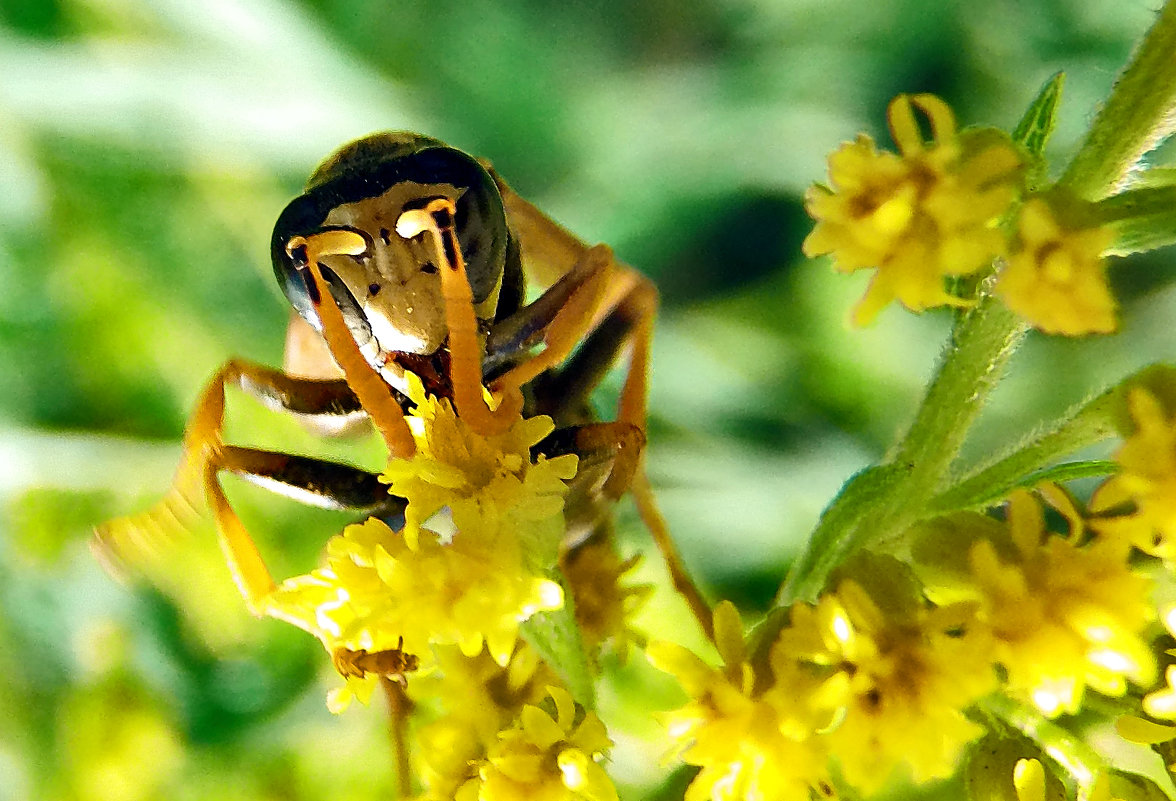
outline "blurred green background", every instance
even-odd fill
[[[277,622],[249,620],[213,553],[173,599],[116,584],[97,567],[86,546],[92,524],[145,506],[167,487],[184,422],[204,381],[231,354],[278,365],[287,311],[272,279],[267,250],[272,221],[321,158],[353,137],[388,128],[420,130],[487,159],[520,191],[590,242],[603,241],[659,282],[665,299],[654,354],[648,467],[673,531],[712,596],[733,598],[751,619],[767,605],[798,543],[842,481],[880,455],[906,420],[941,347],[949,316],[888,311],[869,330],[851,331],[845,322],[866,276],[842,277],[801,257],[803,188],[824,176],[824,154],[862,129],[885,142],[885,103],[899,91],[936,91],[954,106],[962,121],[1012,127],[1042,82],[1060,68],[1068,73],[1060,126],[1050,149],[1057,172],[1153,13],[1151,2],[1114,0],[724,0],[556,3],[520,0],[453,3],[348,0],[0,0],[0,678],[0,799],[283,799],[388,797],[392,788],[383,710],[377,705],[333,719],[322,704],[330,669],[316,641]],[[1162,252],[1117,264],[1112,275],[1125,310],[1120,336],[1076,341],[1030,340],[983,421],[969,452],[979,457],[1140,365],[1172,356],[1174,253]],[[679,700],[639,657],[608,669],[601,712],[617,742],[612,767],[624,798],[671,798],[682,777],[659,764],[664,748],[648,712]],[[229,488],[279,576],[305,571],[346,517],[305,510],[234,484]],[[231,403],[232,435],[245,441],[372,460],[372,444],[322,443],[246,401]],[[662,592],[647,605],[642,624],[662,636],[697,642],[680,604]],[[630,550],[648,547],[627,506],[618,511]],[[659,582],[657,559],[649,558],[640,578]]]

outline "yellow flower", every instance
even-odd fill
[[[1168,665],[1165,670],[1165,686],[1145,696],[1142,702],[1143,711],[1153,718],[1168,720],[1176,720],[1176,665]],[[1160,617],[1170,636],[1176,630],[1176,606],[1169,605],[1161,611]],[[1171,734],[1162,740],[1173,739],[1176,735],[1176,728],[1167,727]],[[1167,654],[1172,655],[1173,651],[1169,650]]]
[[[1019,490],[1009,499],[1009,530],[1013,552],[1002,555],[990,540],[977,541],[969,552],[971,572],[979,591],[983,615],[994,635],[997,661],[1005,667],[1009,690],[1028,699],[1047,716],[1077,712],[1087,686],[1107,695],[1120,696],[1126,691],[1126,679],[1146,687],[1155,674],[1155,659],[1143,635],[1145,627],[1155,616],[1150,600],[1151,579],[1130,569],[1127,545],[1103,538],[1081,546],[1076,541],[1083,531],[1076,510],[1065,505],[1059,509],[1074,529],[1069,540],[1046,532],[1042,508],[1031,494]],[[1062,492],[1049,493],[1054,504],[1064,501]]]
[[[782,631],[772,649],[771,660],[778,673],[787,663],[815,668],[822,682],[812,702],[828,710],[833,721],[822,735],[831,753],[839,759],[846,780],[867,794],[879,789],[897,764],[909,764],[916,782],[952,775],[964,745],[984,732],[964,717],[963,710],[995,687],[996,678],[991,661],[990,641],[974,619],[974,605],[965,603],[930,609],[894,598],[884,610],[855,581],[845,580],[833,594],[823,596],[815,607],[799,603],[791,609],[791,625]]]
[[[1145,696],[1142,703],[1143,709],[1149,716],[1162,719],[1176,720],[1176,665],[1169,665],[1165,672],[1166,686]]]
[[[970,275],[984,269],[1005,252],[1005,240],[997,225],[1017,196],[1023,160],[1009,138],[993,128],[958,133],[951,109],[936,96],[921,94],[894,98],[887,111],[891,134],[902,155],[877,151],[873,141],[863,134],[829,156],[830,187],[814,185],[806,195],[806,209],[818,223],[802,245],[807,257],[831,253],[836,267],[845,272],[877,267],[868,291],[854,311],[855,324],[869,323],[881,308],[896,298],[914,312],[940,305],[966,306],[966,301],[945,291],[944,277]],[[924,143],[911,107],[918,108],[927,118],[934,138]]]
[[[371,519],[350,527],[327,543],[327,566],[283,582],[271,599],[266,613],[300,627],[320,638],[331,652],[340,647],[355,650],[380,651],[396,647],[401,638],[411,653],[423,653],[429,643],[456,644],[466,655],[477,655],[485,644],[493,658],[505,665],[515,645],[519,623],[537,611],[561,608],[563,592],[556,582],[526,572],[517,548],[500,542],[496,548],[457,534],[447,545],[432,537],[421,538],[416,550],[409,549],[403,537],[378,519]]]
[[[685,801],[741,801],[754,798],[808,801],[812,787],[829,787],[825,766],[826,756],[812,735],[819,724],[809,714],[806,698],[811,687],[800,675],[775,676],[777,685],[763,692],[755,692],[753,671],[745,658],[738,614],[726,601],[714,610],[716,643],[725,664],[721,671],[710,667],[687,649],[667,642],[649,643],[646,656],[657,669],[673,674],[692,700],[685,706],[668,715],[671,736],[681,745],[683,761],[702,768],[685,793]]]
[[[421,746],[416,752],[422,762],[419,775],[429,798],[452,798],[460,786],[477,775],[477,767],[497,741],[499,732],[516,720],[524,704],[539,704],[547,694],[547,687],[557,681],[554,674],[531,648],[519,641],[507,665],[501,667],[486,651],[469,658],[453,646],[435,646],[436,666],[431,673],[409,684],[412,699],[423,706],[438,700],[444,711],[443,716],[419,729],[418,736]]]
[[[456,801],[518,801],[522,799],[541,801],[617,801],[616,789],[598,762],[612,744],[601,721],[590,710],[579,713],[569,693],[561,688],[552,686],[547,688],[555,709],[555,717],[534,704],[524,706],[515,725],[500,733],[498,741],[478,767],[478,775],[457,790]]]
[[[395,532],[377,518],[350,527],[327,543],[326,566],[283,582],[267,601],[265,613],[298,626],[318,637],[332,654],[344,651],[382,652],[398,649],[402,638],[411,654],[425,653],[431,644],[453,644],[470,657],[485,648],[498,663],[505,666],[516,644],[519,623],[538,611],[562,608],[563,591],[549,576],[564,531],[563,506],[567,480],[576,474],[576,456],[531,459],[530,448],[554,429],[550,417],[518,418],[505,434],[484,438],[458,419],[448,401],[426,396],[418,378],[409,374],[409,394],[417,405],[408,420],[417,448],[412,459],[391,461],[385,474],[391,491],[407,500],[405,531]],[[328,699],[333,711],[340,711],[354,698],[367,702],[377,678],[362,671],[342,671],[348,682]]]
[[[504,539],[512,540],[511,548],[522,554],[531,570],[543,570],[553,566],[564,531],[563,508],[567,480],[575,476],[578,460],[574,454],[532,460],[530,449],[555,429],[550,417],[519,418],[504,434],[484,437],[458,418],[449,401],[426,395],[418,378],[408,373],[409,395],[416,405],[407,419],[417,447],[412,459],[392,459],[382,477],[392,493],[407,500],[404,535],[409,548],[417,549],[423,524],[443,508],[449,510],[454,530],[492,546]]]
[[[1071,335],[1112,332],[1116,329],[1115,302],[1107,284],[1105,263],[1101,255],[1112,243],[1114,234],[1110,227],[1083,228],[1070,221],[1066,203],[1057,197],[1036,196],[1026,201],[1018,214],[1016,240],[1007,264],[1000,273],[995,290],[1009,308],[1037,328],[1047,333]]]
[[[1176,558],[1176,420],[1169,420],[1159,402],[1145,389],[1134,387],[1128,395],[1128,406],[1137,429],[1124,443],[1115,456],[1122,470],[1103,484],[1091,499],[1091,512],[1109,514],[1091,521],[1092,528],[1104,535],[1124,539],[1149,554],[1168,560]],[[1124,507],[1130,507],[1130,513],[1116,515],[1112,513]]]
[[[627,657],[629,641],[634,634],[627,624],[630,618],[652,589],[650,585],[621,586],[621,578],[638,564],[640,554],[621,561],[612,542],[604,541],[593,541],[580,546],[561,556],[561,570],[572,593],[575,616],[586,645],[592,649],[610,640],[614,650],[622,660]]]

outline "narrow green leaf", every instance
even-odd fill
[[[1113,798],[1120,798],[1129,801],[1172,801],[1175,790],[1170,776],[1157,774],[1156,778],[1126,771],[1114,770],[1109,773],[1108,778],[1110,791],[1108,795]]]
[[[1118,463],[1108,460],[1090,460],[1063,463],[1003,481],[980,486],[969,483],[966,488],[973,491],[970,495],[963,491],[964,484],[937,497],[931,506],[936,513],[964,510],[982,510],[1003,501],[1016,489],[1030,489],[1043,482],[1062,483],[1079,479],[1106,476],[1116,472]]]
[[[1013,132],[1013,140],[1024,146],[1035,156],[1040,156],[1056,125],[1057,114],[1065,79],[1065,72],[1058,72],[1046,81]]]
[[[959,510],[982,510],[1005,497],[1015,488],[1032,486],[1044,480],[1063,481],[1109,474],[1114,464],[1101,461],[1082,461],[1056,464],[1061,460],[1082,448],[1116,435],[1129,436],[1136,429],[1126,400],[1131,388],[1140,386],[1157,398],[1168,416],[1176,416],[1176,365],[1152,365],[1122,380],[1115,386],[1074,410],[1050,429],[1029,436],[1003,456],[985,466],[978,468],[936,496],[928,506],[928,512],[937,515]]]
[[[1115,195],[1096,204],[1093,210],[1099,222],[1112,224],[1116,231],[1116,241],[1107,254],[1120,256],[1154,249],[1176,243],[1176,172],[1164,170],[1162,175],[1153,176],[1147,187],[1134,189]],[[1161,179],[1173,182],[1166,185],[1159,185]]]
[[[1176,129],[1176,59],[1171,58],[1176,49],[1176,4],[1167,2],[1159,13],[1153,26],[1137,48],[1130,63],[1116,82],[1110,96],[1102,106],[1077,153],[1059,183],[1084,200],[1096,200],[1110,195],[1127,177],[1145,155]]]
[[[570,592],[565,582],[560,581],[565,593],[565,605],[558,610],[535,613],[520,625],[520,635],[563,680],[574,699],[587,709],[594,709],[594,683],[572,607]]]

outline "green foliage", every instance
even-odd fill
[[[278,365],[287,313],[272,281],[267,245],[273,220],[320,158],[344,142],[378,128],[417,128],[491,160],[514,186],[586,239],[606,242],[668,289],[654,356],[649,467],[672,529],[704,580],[762,612],[805,535],[846,478],[875,461],[908,419],[950,321],[947,314],[884,313],[874,328],[849,335],[842,323],[860,288],[799,257],[802,188],[822,174],[824,153],[859,128],[879,134],[886,102],[896,91],[937,91],[968,121],[1013,121],[1033,85],[1053,73],[1017,131],[1033,153],[1069,147],[1151,13],[1108,0],[956,6],[924,1],[534,4],[523,1],[449,4],[353,0],[193,3],[16,0],[0,4],[0,374],[0,500],[6,513],[0,562],[0,798],[91,798],[94,772],[127,779],[103,798],[374,797],[391,792],[391,768],[378,707],[331,719],[322,707],[324,659],[316,642],[267,620],[211,646],[172,602],[112,583],[93,563],[85,543],[92,523],[139,507],[165,487],[184,422],[202,382],[231,354]],[[1108,386],[1170,351],[1175,296],[1156,290],[1129,301],[1122,336],[1086,346],[1031,337],[998,396],[1002,412],[981,417],[966,455],[1013,487],[1038,479],[1048,459],[1095,429],[1089,418],[1004,451],[1016,436],[1081,405],[1089,387]],[[339,524],[237,488],[250,529],[302,567]],[[632,798],[675,797],[653,747],[636,745],[616,766]],[[644,625],[664,637],[690,625],[674,598],[654,597]],[[980,507],[992,474],[975,485],[965,475],[934,501],[937,509]],[[895,485],[892,472],[861,473],[842,497],[881,496]],[[233,592],[225,574],[193,578],[209,597]],[[367,459],[371,443],[324,446],[343,458]],[[630,665],[609,682],[653,682],[646,667]],[[301,449],[321,447],[299,431],[281,431],[282,441]],[[631,547],[649,547],[624,511]],[[1062,65],[1068,68],[1066,104],[1059,104]],[[1098,454],[1071,470],[1098,471]]]

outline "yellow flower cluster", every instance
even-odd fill
[[[1095,490],[1090,505],[1092,516],[1090,526],[1103,538],[1121,548],[1135,548],[1162,561],[1170,568],[1176,558],[1176,418],[1169,416],[1160,400],[1145,388],[1136,385],[1128,392],[1127,403],[1134,430],[1115,454],[1120,470]],[[1140,709],[1152,719],[1176,721],[1176,665],[1167,665],[1162,686],[1143,697]],[[1133,716],[1125,716],[1118,721],[1119,731],[1127,740],[1149,744],[1167,742],[1176,738],[1176,727]],[[1169,605],[1159,615],[1170,636],[1176,637],[1176,606]]]
[[[1151,555],[1170,561],[1176,557],[1176,419],[1169,419],[1159,401],[1146,390],[1136,387],[1128,394],[1128,407],[1136,429],[1115,455],[1121,471],[1101,485],[1091,498],[1091,510],[1096,516],[1091,524],[1100,534],[1126,542]]]
[[[416,405],[409,422],[417,447],[411,460],[393,460],[385,475],[391,491],[407,500],[405,530],[399,533],[377,518],[350,527],[327,543],[325,566],[281,583],[265,608],[268,615],[293,623],[320,638],[328,650],[383,651],[401,647],[414,654],[424,654],[432,644],[452,644],[471,657],[486,647],[498,664],[506,664],[516,644],[519,623],[537,611],[559,609],[563,603],[563,589],[547,575],[554,564],[563,530],[562,510],[567,480],[576,473],[576,456],[532,460],[529,449],[553,429],[549,417],[521,418],[504,434],[483,438],[457,417],[449,402],[426,396],[418,381],[412,384],[410,394]],[[343,709],[353,696],[367,700],[376,677],[349,674],[346,687],[332,696],[332,709]]]
[[[898,96],[888,107],[888,120],[899,154],[877,150],[872,140],[863,134],[829,156],[829,186],[814,185],[806,195],[806,208],[817,224],[802,246],[808,257],[830,254],[837,268],[846,272],[871,268],[878,270],[854,313],[854,323],[866,324],[893,299],[915,312],[941,305],[966,306],[972,301],[947,291],[945,278],[983,274],[1001,266],[995,290],[1010,309],[1041,331],[1071,335],[1112,332],[1116,326],[1115,303],[1107,285],[1102,256],[1114,240],[1111,228],[1083,220],[1081,206],[1057,188],[1031,196],[1018,208],[1028,159],[1006,134],[990,127],[958,131],[950,107],[933,95]],[[933,139],[925,142],[914,117],[915,107],[927,117]],[[1011,234],[1001,229],[1011,220]]]
[[[687,790],[684,801],[740,801],[751,798],[808,799],[814,788],[827,793],[830,785],[825,766],[826,756],[814,733],[828,723],[805,700],[817,684],[794,671],[779,673],[789,666],[773,659],[773,674],[766,689],[756,688],[756,675],[746,660],[738,614],[728,601],[717,606],[714,615],[715,640],[725,667],[715,670],[684,647],[664,642],[650,643],[645,654],[654,666],[675,676],[692,701],[667,717],[670,734],[683,745],[681,756],[688,763],[702,768]]]
[[[464,655],[454,646],[435,646],[436,670],[409,683],[409,694],[421,706],[440,701],[444,714],[421,728],[418,733],[420,763],[418,773],[430,799],[452,799],[459,788],[478,774],[478,766],[498,740],[499,731],[510,728],[525,704],[537,705],[547,696],[547,687],[558,682],[553,672],[532,649],[520,642],[506,665],[499,665],[485,650],[473,657]]]
[[[488,545],[509,547],[534,569],[545,570],[553,566],[564,531],[562,512],[567,488],[565,481],[575,476],[578,460],[574,454],[531,460],[530,449],[555,429],[551,418],[543,415],[525,419],[520,416],[503,434],[483,436],[458,417],[449,401],[426,395],[417,376],[408,373],[409,395],[417,406],[407,419],[417,447],[412,459],[391,459],[383,475],[391,493],[407,500],[404,535],[409,548],[416,549],[423,524],[441,509],[449,509],[453,529]]]
[[[991,541],[976,542],[970,553],[971,570],[982,602],[982,618],[992,628],[997,660],[1007,671],[1007,690],[1025,697],[1047,716],[1077,712],[1087,686],[1107,695],[1120,696],[1126,691],[1126,679],[1145,686],[1153,680],[1156,662],[1143,634],[1155,613],[1149,599],[1151,580],[1129,566],[1129,548],[1107,538],[1080,545],[1082,530],[1080,518],[1061,492],[1050,492],[1051,498],[1074,527],[1068,539],[1047,533],[1041,506],[1030,494],[1020,490],[1009,500],[1009,531],[1012,547],[1003,557]]]
[[[944,291],[944,277],[970,275],[988,267],[1004,250],[1004,238],[997,226],[1014,201],[1019,185],[1023,159],[1010,140],[994,131],[959,133],[951,109],[936,96],[898,96],[888,107],[889,128],[901,154],[878,151],[870,138],[864,135],[834,152],[829,159],[830,187],[816,185],[806,194],[806,208],[818,223],[802,245],[806,256],[832,254],[836,267],[847,272],[868,268],[877,268],[867,293],[853,314],[856,324],[867,324],[886,304],[896,299],[913,311],[941,305],[965,305],[965,301]],[[934,141],[924,142],[912,109],[917,108],[928,117]]]
[[[478,763],[476,776],[461,786],[454,796],[455,801],[517,801],[522,798],[540,801],[617,801],[616,789],[598,762],[612,744],[603,725],[593,712],[578,710],[567,690],[551,685],[547,689],[555,712],[554,716],[537,705],[524,705],[515,725],[501,732],[485,759]]]
[[[1006,265],[1000,272],[995,289],[1007,307],[1044,333],[1058,334],[1109,333],[1116,329],[1115,302],[1107,284],[1105,263],[1101,254],[1111,246],[1114,236],[1110,227],[1086,227],[1067,220],[1067,205],[1059,194],[1051,197],[1041,196],[1032,197],[1025,202],[1018,213],[1014,243]]]
[[[627,659],[629,643],[635,637],[628,625],[628,621],[653,588],[649,585],[623,585],[622,580],[639,562],[640,554],[623,560],[617,555],[614,543],[608,540],[588,542],[562,555],[560,561],[561,571],[573,596],[575,616],[586,647],[594,651],[607,641],[621,660]]]
[[[796,603],[769,650],[770,677],[757,678],[745,659],[735,611],[725,603],[716,610],[715,638],[726,667],[716,671],[678,645],[650,644],[648,654],[654,665],[676,676],[692,701],[671,716],[671,734],[682,744],[684,761],[703,767],[687,794],[687,799],[808,798],[810,790],[823,793],[825,761],[833,756],[846,782],[866,794],[876,791],[902,766],[917,783],[952,775],[965,746],[985,731],[965,715],[969,708],[997,689],[1026,701],[1049,717],[1078,711],[1087,687],[1109,696],[1124,696],[1129,682],[1145,688],[1154,680],[1156,664],[1146,636],[1155,611],[1150,601],[1151,579],[1130,565],[1130,545],[1106,538],[1089,539],[1081,516],[1059,488],[1046,485],[1039,491],[1072,525],[1068,538],[1047,532],[1041,500],[1022,490],[1011,496],[1005,525],[977,515],[970,548],[964,531],[952,530],[956,563],[937,574],[952,587],[921,586],[896,568],[883,576],[882,561],[861,572],[862,582],[846,577],[814,605]],[[1176,709],[1171,688],[1148,697],[1155,708]],[[957,600],[937,606],[926,603],[925,595]]]
[[[833,722],[822,736],[829,751],[838,757],[845,779],[868,794],[882,785],[897,765],[908,764],[916,782],[948,776],[955,770],[962,747],[984,730],[964,717],[963,710],[997,686],[989,659],[990,643],[984,628],[975,624],[975,607],[964,603],[929,609],[899,591],[875,601],[858,583],[846,579],[834,593],[823,596],[815,607],[800,604],[793,607],[791,625],[782,631],[772,650],[773,664],[787,660],[816,672],[822,683],[810,702],[830,712]]]

